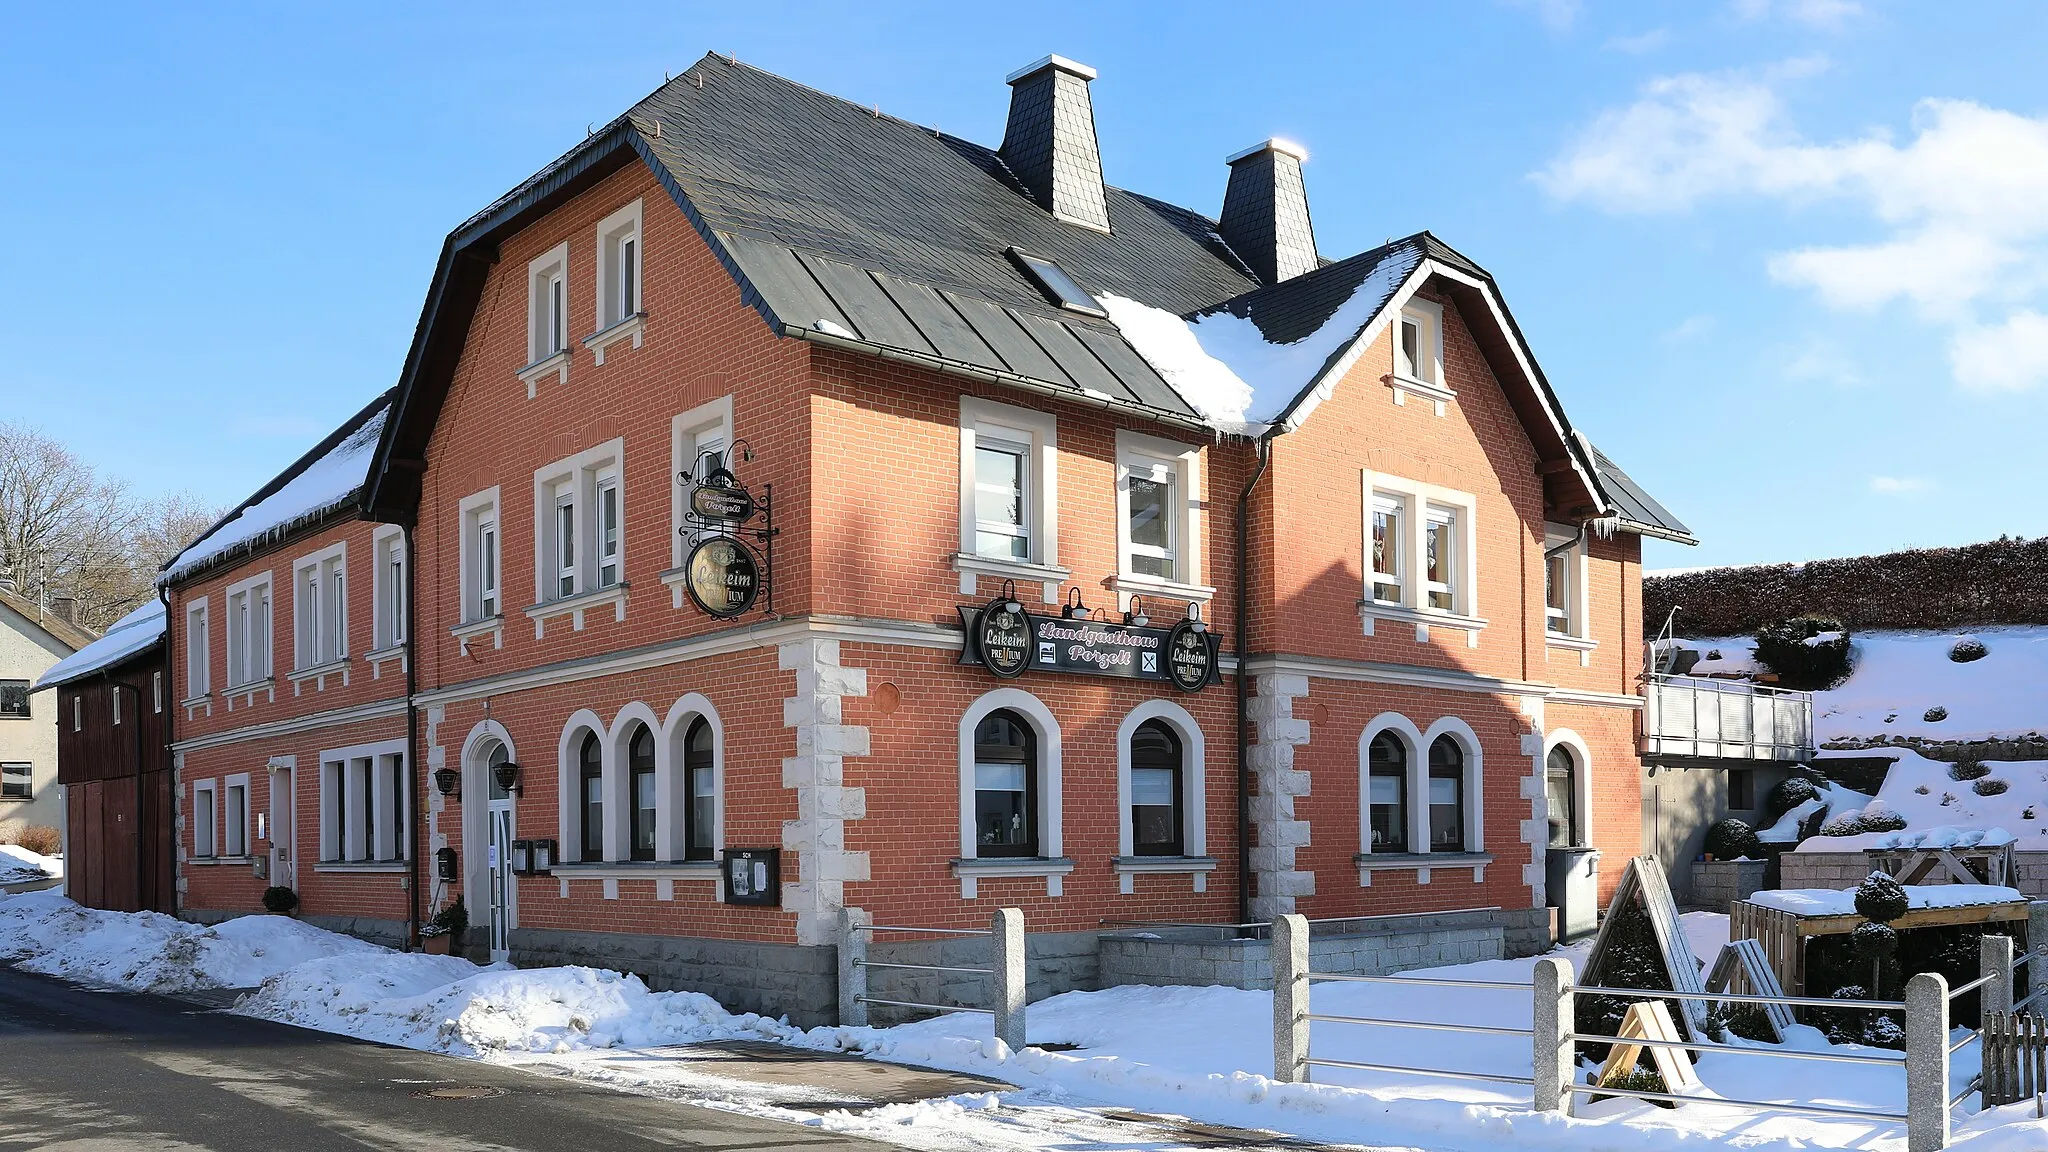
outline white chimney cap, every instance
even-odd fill
[[[1055,54],[1050,54],[1009,74],[1005,79],[1006,83],[1013,84],[1048,67],[1057,68],[1080,76],[1091,81],[1099,76],[1097,70],[1091,67]]]
[[[1290,155],[1302,162],[1306,162],[1310,156],[1304,146],[1282,138],[1275,137],[1226,157],[1226,164],[1233,164],[1240,160],[1267,151],[1276,151]]]

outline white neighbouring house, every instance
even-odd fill
[[[91,635],[31,600],[0,590],[0,832],[11,832],[29,824],[63,828],[63,807],[57,784],[57,750],[58,696],[55,692],[31,690],[50,667],[93,640]]]

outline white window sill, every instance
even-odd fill
[[[525,615],[535,623],[535,639],[543,638],[546,621],[566,615],[572,617],[572,629],[579,632],[584,628],[586,611],[610,605],[614,611],[614,622],[624,621],[629,586],[626,582],[615,585],[533,605],[524,610]]]
[[[459,641],[461,653],[467,655],[471,644],[481,636],[491,635],[494,648],[502,648],[503,636],[503,615],[493,615],[466,622],[450,628],[450,634]]]
[[[952,861],[952,872],[960,880],[962,899],[976,899],[978,895],[978,881],[982,879],[1007,878],[1045,878],[1047,885],[1047,895],[1057,897],[1063,894],[1063,878],[1074,870],[1076,864],[1069,858],[1023,857],[1000,857],[996,858],[957,858]]]
[[[1217,590],[1211,586],[1183,583],[1158,577],[1129,573],[1122,573],[1110,578],[1110,587],[1121,596],[1130,594],[1203,603],[1211,602]]]
[[[716,882],[722,879],[722,867],[716,860],[675,862],[580,862],[555,864],[550,870],[552,874],[563,877],[595,879],[662,879]]]
[[[194,709],[202,707],[210,707],[212,699],[211,694],[201,694],[181,700],[177,706],[188,709]]]
[[[963,596],[975,596],[979,577],[988,576],[1024,582],[1039,582],[1044,585],[1043,602],[1047,604],[1058,603],[1060,589],[1072,574],[1069,568],[965,552],[953,554],[952,567],[961,576],[960,591]]]
[[[1369,887],[1374,870],[1413,870],[1418,884],[1429,884],[1432,869],[1470,868],[1474,883],[1483,881],[1485,867],[1494,861],[1491,853],[1481,852],[1447,853],[1361,853],[1354,856],[1361,887]]]
[[[1119,878],[1120,893],[1128,895],[1134,892],[1134,877],[1138,875],[1189,875],[1193,877],[1193,887],[1196,892],[1206,891],[1207,874],[1219,867],[1216,858],[1205,856],[1119,856],[1112,859],[1112,870]]]
[[[566,348],[517,370],[516,375],[527,386],[528,400],[535,398],[538,381],[551,374],[557,374],[559,383],[566,385],[568,379],[570,352]]]
[[[1406,394],[1414,394],[1441,405],[1456,398],[1456,393],[1450,388],[1412,377],[1391,373],[1382,378],[1394,391],[1396,404],[1402,404]]]
[[[366,652],[362,657],[364,661],[374,665],[401,658],[406,654],[406,644],[402,641],[391,646]]]
[[[264,679],[230,685],[223,695],[230,696],[241,696],[271,689],[275,687],[275,677],[265,677]]]
[[[410,870],[409,862],[401,861],[334,861],[316,862],[312,869],[317,873],[360,873],[383,874],[404,873]]]
[[[342,675],[346,684],[346,674],[349,664],[347,656],[321,664],[292,670],[286,674],[286,678],[296,686],[306,680],[323,678],[330,675]]]
[[[1598,648],[1598,641],[1576,636],[1546,631],[1545,644],[1550,647],[1580,651],[1591,651]]]
[[[632,345],[636,350],[643,345],[646,312],[637,312],[632,315],[584,338],[581,345],[594,352],[595,364],[602,366],[605,362],[605,349],[612,344],[628,338],[632,339]]]
[[[1416,643],[1426,643],[1429,638],[1428,632],[1431,627],[1460,629],[1466,632],[1468,647],[1478,647],[1478,633],[1489,625],[1487,619],[1437,610],[1420,610],[1402,605],[1392,605],[1369,600],[1359,602],[1358,610],[1361,617],[1364,636],[1374,635],[1375,620],[1386,620],[1413,625]]]
[[[220,855],[222,856],[199,856],[189,857],[185,860],[185,864],[196,865],[210,865],[247,866],[254,862],[254,858],[249,856]]]

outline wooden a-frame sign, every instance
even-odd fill
[[[1604,1085],[1617,1075],[1624,1075],[1635,1066],[1645,1045],[1625,1043],[1629,1040],[1648,1040],[1676,1044],[1685,1042],[1662,1000],[1639,1001],[1628,1008],[1616,1033],[1623,1041],[1613,1044],[1595,1082]],[[1666,1092],[1677,1093],[1700,1084],[1686,1049],[1659,1045],[1649,1046],[1652,1060],[1664,1083]]]
[[[1602,983],[1603,961],[1616,914],[1633,900],[1639,900],[1650,922],[1673,992],[1704,992],[1699,962],[1693,955],[1681,929],[1678,910],[1661,866],[1654,856],[1632,857],[1618,884],[1584,965],[1582,983],[1596,986]],[[1679,1000],[1689,1028],[1696,1036],[1705,1034],[1706,1006],[1704,1000]]]
[[[1783,997],[1785,993],[1759,941],[1752,939],[1733,940],[1723,948],[1711,969],[1706,984],[1706,991],[1774,997]],[[1782,1043],[1787,1030],[1795,1023],[1790,1007],[1783,1004],[1766,1002],[1762,1006],[1775,1040]]]

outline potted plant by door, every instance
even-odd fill
[[[455,900],[441,908],[419,932],[422,950],[428,954],[445,955],[450,953],[452,944],[466,932],[468,925],[466,910],[462,897],[458,896]]]

